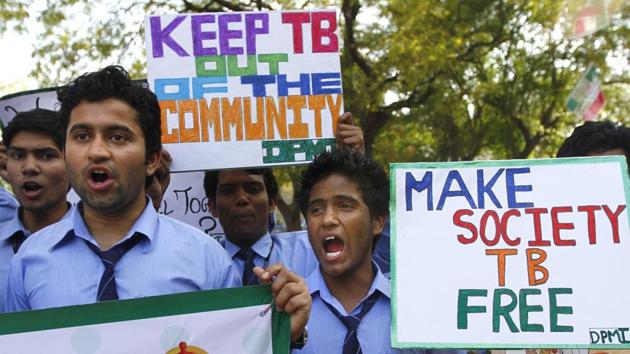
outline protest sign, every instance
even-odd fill
[[[617,349],[630,348],[630,304],[627,281],[623,278],[624,270],[630,269],[630,236],[627,203],[630,198],[629,178],[625,157],[610,157],[445,163],[391,164],[392,282],[392,342],[395,347],[470,348],[564,348]]]
[[[343,106],[336,14],[334,10],[317,11],[293,11],[187,14],[148,16],[145,21],[149,84],[160,101],[162,120],[162,141],[174,159],[173,171],[182,171],[295,164],[311,161],[315,155],[334,146],[334,130]]]
[[[36,90],[20,92],[5,96],[0,98],[0,119],[2,126],[6,126],[11,119],[19,112],[26,111],[38,108],[53,110],[58,110],[58,106],[59,104],[57,100],[56,87]]]
[[[7,314],[0,315],[0,345],[3,353],[63,353],[74,354],[119,353],[205,354],[212,353],[288,353],[290,318],[284,313],[277,312],[272,304],[272,296],[269,286],[254,286],[242,288],[195,292],[118,301]]]
[[[203,188],[204,172],[186,172],[184,173],[171,173],[171,181],[166,191],[158,212],[165,215],[169,216],[194,226],[211,236],[217,239],[222,239],[223,231],[218,219],[213,217],[208,209],[208,201]]]

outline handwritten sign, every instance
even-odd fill
[[[617,349],[630,348],[630,305],[625,270],[630,268],[630,235],[627,205],[630,195],[628,171],[625,157],[611,157],[452,163],[391,164],[392,188],[392,245],[395,256],[392,260],[393,320],[392,338],[395,347],[474,348],[597,348]]]
[[[0,120],[5,127],[12,118],[19,112],[26,111],[38,108],[53,110],[58,110],[59,103],[57,100],[56,88],[47,88],[43,89],[21,92],[1,97],[0,100]]]
[[[319,152],[331,149],[334,144],[334,128],[343,106],[336,14],[334,10],[315,11],[218,13],[148,16],[145,20],[149,83],[160,101],[162,120],[162,141],[174,158],[173,171],[182,171],[294,164],[310,162]]]
[[[203,188],[204,172],[187,172],[183,173],[171,173],[171,181],[160,206],[159,213],[166,215],[187,223],[196,227],[213,237],[219,240],[223,239],[223,230],[218,220],[211,215],[208,209],[208,201]]]

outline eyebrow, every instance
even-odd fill
[[[118,124],[114,124],[107,126],[105,129],[106,132],[119,131],[123,131],[134,134],[136,133],[128,127],[129,126]],[[85,123],[78,123],[74,125],[68,130],[71,132],[77,130],[93,130],[93,126]]]
[[[135,132],[127,126],[125,125],[114,124],[109,126],[105,129],[107,132],[118,131],[122,131],[127,132],[133,134],[135,134]]]
[[[53,147],[45,147],[32,149],[28,149],[23,147],[15,146],[11,146],[6,150],[9,152],[13,151],[16,152],[26,152],[26,151],[38,153],[47,152],[51,152],[49,151],[56,152],[60,152],[59,148]]]
[[[77,130],[84,130],[82,129],[88,130],[91,128],[90,125],[83,123],[79,123],[71,126],[69,130],[71,132]]]

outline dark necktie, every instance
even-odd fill
[[[254,285],[259,285],[259,280],[253,271],[253,269],[255,266],[254,262],[255,252],[249,248],[242,248],[237,252],[236,257],[245,262],[244,263],[242,278],[242,282],[243,286]]]
[[[105,268],[99,284],[96,301],[98,302],[118,299],[115,277],[114,276],[114,268],[117,262],[121,259],[123,255],[136,245],[141,240],[141,234],[135,233],[132,237],[106,251],[101,251],[98,247],[87,241],[84,241],[88,246],[101,260]]]
[[[343,354],[363,354],[357,335],[357,330],[362,318],[367,314],[377,301],[380,293],[376,291],[363,302],[363,306],[360,312],[355,316],[351,315],[345,316],[340,313],[331,305],[325,301],[321,300],[328,308],[346,327],[348,331],[347,332],[344,341],[343,350]]]
[[[19,249],[23,243],[26,239],[26,237],[23,231],[19,230],[14,233],[10,238],[14,254],[17,253]]]

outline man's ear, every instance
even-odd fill
[[[157,152],[149,153],[146,159],[145,168],[145,172],[146,176],[150,176],[154,174],[158,167],[160,162],[161,155],[160,151]]]
[[[275,198],[271,198],[269,201],[269,210],[268,208],[269,213],[273,213],[274,212],[277,205],[276,203],[276,199]]]
[[[384,228],[386,216],[384,215],[380,215],[382,216],[377,216],[373,218],[372,223],[373,221],[373,229],[372,231],[373,235],[377,235],[381,234]]]
[[[215,199],[211,198],[208,198],[207,206],[211,214],[214,218],[218,218],[218,215],[216,207],[216,203]]]

